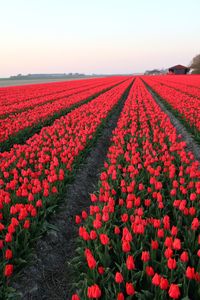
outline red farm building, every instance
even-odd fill
[[[174,74],[178,75],[181,74],[179,75],[187,74],[190,70],[191,69],[182,65],[176,65],[174,66],[169,68],[169,74]]]

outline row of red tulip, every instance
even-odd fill
[[[67,81],[64,82],[48,83],[21,85],[17,86],[1,87],[0,90],[0,105],[11,105],[22,102],[26,102],[27,101],[45,96],[56,94],[70,88],[70,87],[74,87],[74,88],[78,86],[78,81],[71,81],[65,82]],[[84,84],[83,80],[82,82],[81,80],[80,85]]]
[[[87,81],[85,80],[77,80],[58,82],[32,84],[17,86],[1,87],[0,90],[0,105],[12,105],[15,103],[23,102],[28,101],[34,98],[56,94],[60,92],[64,91],[70,88],[75,88],[82,85],[89,83],[90,82],[97,81],[100,79],[88,79]]]
[[[167,86],[161,84],[157,81],[154,80],[153,77],[149,77],[145,76],[147,77],[143,77],[144,81],[162,98],[168,103],[169,103],[171,107],[179,113],[182,117],[191,127],[197,129],[195,130],[200,131],[200,103],[199,99],[195,98],[184,93]]]
[[[103,170],[100,176],[100,187],[97,193],[92,194],[89,212],[83,211],[81,216],[76,216],[76,222],[79,226],[79,240],[80,244],[75,261],[78,262],[79,276],[75,285],[76,293],[72,295],[72,300],[95,299],[115,299],[119,300],[128,299],[197,299],[200,294],[200,265],[199,261],[200,253],[200,226],[199,213],[200,177],[199,162],[195,161],[192,153],[186,151],[186,144],[176,132],[168,117],[159,107],[140,79],[136,79],[127,99],[116,128],[113,133],[112,141]]]
[[[196,75],[194,74],[192,75],[186,75],[188,76],[182,75],[176,76],[172,75],[168,75],[168,80],[173,81],[175,83],[177,83],[189,86],[189,87],[193,87],[200,88],[200,76],[196,74]]]
[[[185,93],[191,96],[196,97],[196,100],[200,99],[200,76],[195,76],[199,78],[199,83],[198,87],[192,86],[193,85],[189,85],[184,81],[188,82],[188,80],[186,80],[187,76],[181,77],[178,76],[178,79],[174,81],[174,77],[173,75],[171,76],[155,76],[153,77],[154,81],[158,82],[165,85],[178,90],[179,91],[183,93]],[[189,77],[190,79],[190,83],[192,84],[194,80],[195,77],[191,76],[193,77]]]
[[[31,127],[43,121],[57,113],[61,112],[61,111],[71,107],[71,106],[87,99],[94,95],[99,93],[111,87],[116,84],[120,83],[123,79],[114,79],[110,78],[105,81],[102,85],[94,87],[90,87],[90,89],[85,90],[65,98],[58,99],[55,101],[36,106],[36,107],[17,113],[10,115],[4,119],[0,119],[0,142],[6,141],[10,137],[15,135],[26,128]]]
[[[42,95],[35,98],[29,99],[24,101],[20,101],[13,103],[12,102],[9,106],[7,103],[2,105],[0,100],[0,119],[6,118],[9,114],[13,113],[12,114],[21,112],[34,108],[39,105],[43,105],[47,103],[56,101],[62,98],[66,102],[66,98],[70,96],[87,90],[105,85],[105,83],[109,83],[108,82],[107,78],[99,79],[97,79],[99,80],[94,79],[89,81],[86,80],[78,85],[74,85],[74,81],[64,90],[48,95],[42,96]],[[116,81],[116,78],[113,79],[113,85]],[[112,81],[109,82],[112,83]]]
[[[64,182],[72,173],[74,164],[86,147],[95,136],[96,131],[112,110],[128,87],[133,79],[129,79],[106,92],[88,103],[83,105],[57,120],[51,126],[43,128],[40,133],[33,136],[23,145],[16,145],[8,152],[0,153],[0,255],[2,259],[0,263],[0,269],[1,275],[4,274],[4,280],[8,277],[12,275],[13,269],[19,258],[28,249],[32,234],[44,220],[47,213],[53,206],[54,208],[57,193],[61,192],[65,184]]]

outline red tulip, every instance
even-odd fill
[[[109,243],[109,239],[107,235],[105,234],[101,234],[99,235],[100,239],[102,245],[107,245]]]
[[[127,259],[126,260],[126,266],[128,270],[132,270],[135,269],[135,265],[133,256],[132,255],[128,255]]]
[[[124,279],[123,278],[122,274],[118,272],[116,272],[115,277],[115,282],[120,284],[121,283],[122,283]]]
[[[149,261],[150,257],[150,255],[148,251],[143,251],[142,253],[141,260],[145,262]]]
[[[157,285],[155,286],[159,286],[161,281],[161,276],[158,274],[156,272],[152,279],[152,284]]]
[[[169,283],[167,279],[163,277],[161,277],[160,282],[160,287],[163,291],[164,290],[168,289]]]
[[[169,258],[167,262],[167,265],[170,270],[172,270],[176,268],[176,260],[172,258]]]
[[[89,287],[88,286],[87,294],[88,298],[97,298],[97,299],[101,297],[101,291],[100,287],[96,284],[93,285]]]
[[[77,294],[73,294],[71,300],[80,300],[80,298]]]
[[[132,296],[135,294],[135,290],[133,284],[132,283],[128,283],[127,281],[126,286],[126,291],[127,295]]]
[[[147,275],[152,277],[152,275],[153,277],[155,273],[152,267],[150,266],[146,266],[146,273]]]
[[[5,267],[4,271],[4,275],[7,277],[10,277],[12,275],[13,271],[13,265],[11,264],[7,264]]]
[[[5,258],[8,260],[12,258],[13,256],[12,250],[8,249],[7,249],[5,253]]]
[[[104,267],[100,266],[98,268],[98,273],[101,275],[103,275],[105,271]]]
[[[170,297],[174,299],[178,299],[180,296],[180,292],[179,288],[177,284],[170,284],[170,287],[168,293]]]
[[[118,300],[124,300],[125,299],[123,293],[121,291],[119,294],[118,292],[117,299]]]
[[[181,261],[186,262],[189,260],[188,253],[187,251],[183,251],[180,257]]]
[[[186,274],[185,272],[187,278],[190,279],[196,278],[195,277],[195,272],[194,268],[188,266],[186,270]]]

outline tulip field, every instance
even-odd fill
[[[197,140],[200,142],[200,134],[199,136],[200,128],[200,107],[199,103],[200,99],[200,83],[199,88],[196,86],[192,86],[185,84],[183,79],[181,82],[173,82],[173,75],[171,79],[165,78],[156,78],[152,77],[150,78],[146,77],[144,80],[154,91],[158,93],[160,97],[162,97],[178,116],[182,119],[189,130],[195,135]]]
[[[5,144],[7,147],[7,141],[9,141],[8,146],[13,142],[17,143],[21,136],[26,136],[26,132],[33,128],[39,124],[45,124],[46,119],[48,121],[53,116],[58,116],[64,114],[71,107],[99,93],[103,90],[105,90],[122,81],[122,79],[116,78],[117,79],[105,80],[104,79],[98,80],[89,80],[88,84],[84,79],[77,87],[77,82],[61,84],[60,89],[53,92],[49,89],[48,93],[41,96],[33,96],[36,94],[32,92],[31,87],[25,88],[21,92],[23,96],[21,97],[17,96],[20,90],[20,86],[14,89],[13,93],[9,93],[11,88],[0,93],[0,129],[1,127],[0,136],[0,144],[4,150]],[[19,103],[15,100],[19,97]]]
[[[77,174],[73,172],[83,162],[98,139],[114,111],[123,103],[116,126],[112,133],[108,150],[104,162],[104,166],[99,175],[99,183],[90,196],[90,205],[79,215],[74,215],[72,222],[77,225],[76,251],[70,264],[75,270],[75,276],[68,299],[74,300],[99,299],[123,300],[128,299],[174,299],[195,300],[200,299],[200,163],[188,148],[183,136],[172,123],[168,115],[159,105],[159,101],[163,103],[185,127],[196,143],[200,142],[200,75],[169,76],[121,76],[3,88],[0,88],[0,284],[0,299],[9,299],[9,288],[29,252],[35,238],[40,235],[42,226],[62,197],[63,193],[67,193],[66,186],[70,179]]]

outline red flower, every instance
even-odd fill
[[[180,290],[177,284],[171,284],[168,292],[169,296],[174,299],[178,299],[180,296]]]
[[[148,251],[143,251],[142,253],[141,260],[145,262],[149,261],[150,257],[150,255]]]
[[[130,243],[127,241],[123,241],[122,244],[122,251],[125,252],[129,252],[131,250]]]
[[[173,245],[172,245],[175,250],[180,250],[181,248],[181,243],[180,239],[176,238],[175,239],[173,242]]]
[[[126,266],[128,270],[132,270],[135,269],[134,259],[132,255],[128,255],[127,259],[126,260]]]
[[[160,287],[162,290],[166,290],[168,288],[169,284],[168,280],[166,278],[162,277],[161,278],[160,283]]]
[[[126,241],[130,241],[128,242],[132,241],[132,235],[126,226],[123,230],[122,239],[122,240]]]
[[[118,300],[124,300],[125,299],[123,293],[121,291],[119,294],[118,292],[117,299]]]
[[[9,242],[11,242],[13,237],[12,238],[12,234],[8,233],[7,233],[5,237],[5,241],[8,243]]]
[[[80,300],[80,298],[77,294],[73,294],[71,300]]]
[[[121,218],[122,222],[126,223],[127,222],[129,217],[128,214],[124,213],[125,214],[121,215]]]
[[[5,267],[4,271],[4,275],[7,277],[10,277],[12,275],[13,271],[13,265],[11,264],[7,264]]]
[[[195,278],[195,272],[194,268],[188,266],[186,270],[186,276],[188,279],[192,279]]]
[[[88,298],[100,298],[101,296],[101,291],[100,287],[96,284],[93,285],[89,287],[88,286],[87,294]]]
[[[199,226],[199,222],[198,218],[194,218],[192,222],[191,228],[193,229],[191,230],[197,230]]]
[[[97,233],[95,232],[97,231],[91,230],[90,234],[90,238],[91,240],[95,240],[97,237]]]
[[[200,258],[200,248],[197,252],[198,257]],[[1,250],[1,246],[0,248]]]
[[[95,219],[93,222],[93,226],[96,230],[97,229],[101,228],[102,224],[101,221]]]
[[[158,243],[159,242],[155,240],[154,242],[152,239],[151,243],[151,247],[153,250],[157,250],[159,245]]]
[[[5,253],[5,257],[7,260],[11,259],[13,255],[12,250],[8,249],[7,249]]]
[[[107,245],[109,243],[109,239],[107,235],[105,234],[100,234],[99,238],[100,237],[101,244],[103,245]]]
[[[34,200],[34,198],[33,194],[30,193],[28,196],[28,201],[30,202]]]
[[[83,230],[82,237],[85,241],[89,240],[90,238],[90,237],[87,231],[85,230]]]
[[[87,212],[86,211],[82,211],[82,218],[85,220],[88,216]]]
[[[144,202],[145,206],[148,207],[151,205],[151,200],[149,199],[145,199]]]
[[[120,228],[117,226],[115,226],[114,231],[115,234],[120,234]]]
[[[98,199],[96,195],[95,194],[91,194],[90,197],[91,201],[93,202],[97,202]]]
[[[88,265],[90,269],[94,269],[96,266],[96,261],[93,256],[91,252],[87,247],[84,252]]]
[[[173,253],[173,250],[171,248],[167,248],[164,253],[164,254],[167,259],[171,257],[172,257]]]
[[[172,247],[173,241],[172,237],[166,237],[164,244],[166,247]]]
[[[146,266],[146,273],[147,275],[152,277],[153,275],[154,277],[154,273],[155,273],[153,268],[150,266]]]
[[[176,226],[172,226],[171,233],[173,236],[176,236],[178,232],[178,228]]]
[[[159,238],[163,238],[164,236],[164,230],[162,229],[158,229],[157,234],[157,235]]]
[[[40,198],[38,201],[37,199],[36,206],[37,207],[42,207],[42,200]]]
[[[30,225],[30,220],[25,220],[24,225],[23,224],[24,229],[29,229]]]
[[[158,274],[156,272],[152,279],[152,283],[157,286],[159,286],[161,280],[161,276]]]
[[[126,283],[126,291],[127,295],[132,296],[135,294],[135,290],[133,284],[131,283]]]
[[[122,274],[120,272],[116,272],[115,277],[115,282],[120,284],[121,283],[122,283],[124,279],[123,278]]]
[[[197,197],[195,193],[191,193],[190,198],[191,202],[192,201],[196,200]]]
[[[81,222],[81,217],[77,215],[76,215],[75,219],[75,223],[78,224],[82,223]]]
[[[185,251],[183,251],[180,257],[181,261],[186,262],[189,260],[188,253]]]
[[[104,268],[105,267],[99,266],[98,269],[98,273],[101,275],[103,275],[105,271]]]
[[[167,262],[167,265],[170,270],[172,270],[176,268],[176,260],[172,258],[169,258]]]
[[[5,226],[1,223],[0,224],[0,232],[4,230]]]

